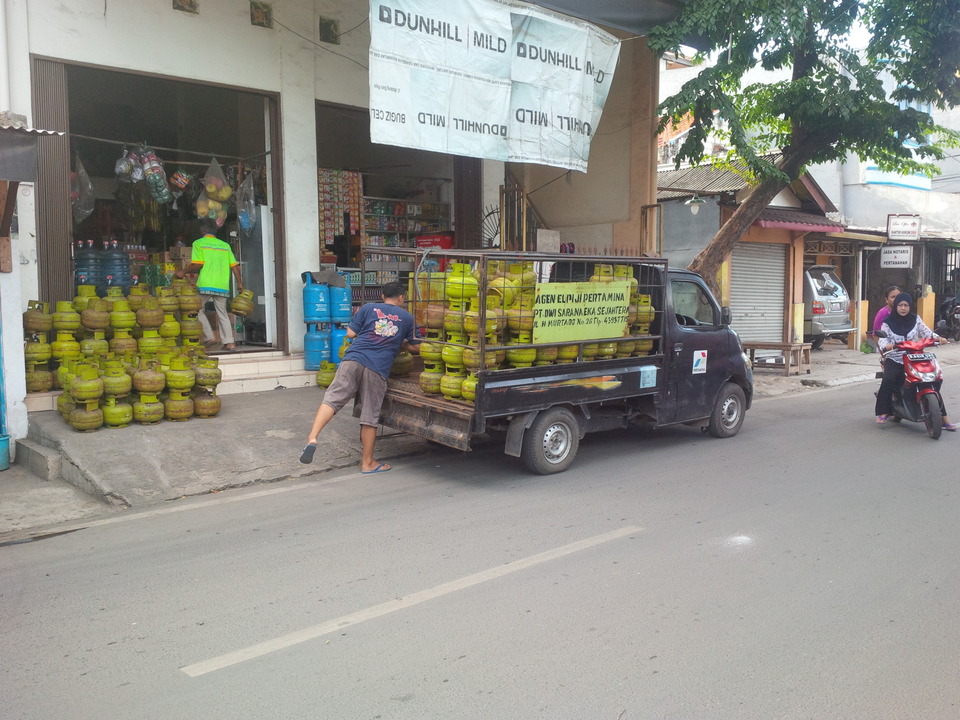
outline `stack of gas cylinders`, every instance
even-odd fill
[[[304,283],[303,297],[304,320],[307,329],[304,338],[304,367],[308,370],[320,370],[323,362],[336,366],[340,361],[340,350],[346,338],[346,325],[352,320],[352,292],[348,276],[341,275],[346,280],[345,288],[318,282],[310,272],[303,272],[302,277]]]
[[[142,285],[133,285],[125,296],[120,285],[110,285],[102,298],[97,293],[97,285],[81,284],[73,301],[59,301],[51,314],[49,304],[31,300],[23,316],[27,391],[33,393],[62,389],[56,405],[67,422],[79,431],[92,431],[104,426],[118,428],[133,422],[144,424],[217,416],[222,406],[215,389],[223,377],[216,358],[208,357],[201,346],[199,318],[202,300],[195,287],[184,281],[175,281],[175,285],[150,289]],[[50,330],[56,333],[56,340],[48,343]]]

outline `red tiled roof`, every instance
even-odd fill
[[[752,224],[761,227],[779,228],[807,232],[836,232],[844,230],[844,226],[821,215],[794,209],[771,207],[766,207]]]

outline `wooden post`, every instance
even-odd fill
[[[10,236],[10,230],[15,209],[19,181],[0,181],[0,272],[12,272],[13,268],[12,251],[12,244]]]

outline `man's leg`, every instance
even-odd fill
[[[368,472],[376,470],[383,472],[392,468],[388,463],[378,463],[374,458],[375,445],[378,427],[367,425],[361,425],[360,433],[362,449],[361,472]]]
[[[234,333],[226,307],[227,305],[227,298],[222,296],[215,296],[214,303],[221,342],[225,349],[234,349]]]
[[[202,344],[208,344],[213,342],[214,338],[214,334],[206,313],[206,302],[213,299],[213,297],[209,295],[201,295],[204,305],[198,315],[198,320],[200,321],[202,330],[201,337]]]
[[[315,416],[308,438],[307,443],[300,457],[300,462],[307,464],[311,463],[316,449],[318,435],[326,424],[333,418],[337,411],[334,407],[325,403],[321,403]]]

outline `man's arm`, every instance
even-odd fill
[[[176,278],[181,279],[183,278],[185,274],[190,274],[198,272],[202,268],[202,264],[195,263],[191,262],[187,267],[180,270],[176,270],[174,274]]]
[[[241,265],[237,264],[231,267],[231,271],[235,280],[238,292],[243,291],[243,286],[241,278],[240,267]]]

